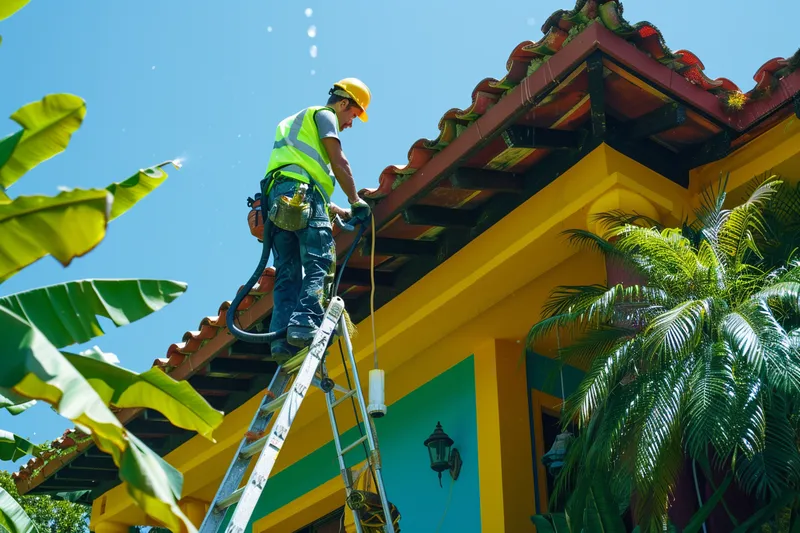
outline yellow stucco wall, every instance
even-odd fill
[[[481,515],[495,517],[491,531],[534,531],[528,517],[533,513],[533,488],[528,409],[523,370],[516,366],[525,336],[551,290],[557,284],[605,282],[603,261],[568,244],[559,232],[573,228],[596,229],[590,215],[595,212],[619,208],[646,213],[670,224],[688,217],[704,187],[716,182],[719,172],[730,172],[732,187],[739,186],[757,174],[785,163],[800,153],[800,125],[785,122],[722,162],[710,164],[692,173],[688,191],[604,145],[599,148],[376,313],[377,344],[386,378],[386,404],[390,405],[471,354],[475,355],[478,418]],[[210,502],[260,399],[255,397],[225,418],[214,445],[197,436],[168,455],[166,459],[185,474],[184,497],[201,502]],[[273,471],[277,473],[331,440],[322,393],[310,391],[292,429],[290,438]],[[259,522],[259,531],[284,531],[298,511],[321,510],[341,495],[339,482],[332,480]],[[148,522],[127,495],[120,485],[94,502],[91,527],[103,524],[144,524]],[[363,323],[353,344],[363,380],[372,364],[372,342],[369,323]],[[343,375],[338,352],[329,357],[331,377],[335,380]],[[354,426],[354,420],[345,416],[338,420],[342,432]],[[541,351],[549,350],[546,341]]]

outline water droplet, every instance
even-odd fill
[[[155,70],[156,68],[156,66],[152,66],[151,69],[151,70]]]
[[[527,19],[527,24],[530,26],[535,26],[536,22],[536,21],[534,17],[531,17]]]
[[[311,17],[313,13],[312,7],[311,9],[310,7],[305,9],[305,14],[307,17]]]
[[[310,48],[310,55],[312,58],[316,58],[318,54],[318,49],[316,45],[312,45]]]
[[[308,28],[307,33],[310,38],[314,38],[316,36],[317,32],[316,26],[313,25]]]
[[[267,32],[272,32],[273,30],[274,29],[270,26],[267,27]]]
[[[312,69],[310,72],[310,73],[312,76],[315,75],[316,71],[315,73],[315,70]]]
[[[237,138],[241,138],[241,134],[239,134],[238,133]]]

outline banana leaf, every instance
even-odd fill
[[[21,396],[9,392],[6,394],[0,394],[0,409],[6,409],[10,414],[15,416],[33,406],[37,402],[34,400],[30,400]]]
[[[531,516],[531,518],[536,528],[536,533],[570,533],[566,518],[562,513],[554,513],[552,514]]]
[[[9,159],[14,151],[20,139],[25,132],[25,130],[19,130],[17,133],[11,134],[0,140],[0,168],[2,168]]]
[[[0,531],[7,531],[11,533],[38,533],[38,529],[34,523],[15,499],[6,491],[0,486]]]
[[[3,0],[0,4],[0,20],[6,19],[26,5],[30,0]]]
[[[97,358],[91,355],[76,355],[62,352],[68,360],[89,383],[106,404],[121,408],[131,408],[142,407],[161,412],[173,425],[192,431],[196,431],[213,442],[212,433],[223,421],[223,413],[212,408],[204,398],[185,381],[176,381],[156,367],[139,374]]]
[[[626,533],[626,528],[622,519],[619,513],[619,509],[609,488],[607,479],[595,478],[592,483],[590,496],[587,500],[587,507],[585,511],[585,530],[598,533]]]
[[[29,455],[37,455],[41,452],[41,448],[25,439],[8,431],[0,429],[0,460],[5,461],[15,461],[20,458]]]
[[[68,266],[73,258],[83,256],[97,246],[104,236],[114,197],[106,190],[72,190],[62,192],[55,197],[37,196],[20,197],[9,203],[0,204],[0,234],[4,235],[0,243],[0,282],[4,281],[20,270],[48,254],[52,254],[63,266]]]
[[[82,99],[72,94],[61,93],[47,95],[42,100],[27,104],[11,115],[11,119],[17,122],[23,129],[23,134],[19,138],[9,156],[0,167],[0,185],[7,189],[27,172],[42,162],[64,151],[69,143],[72,135],[81,125],[86,112],[86,104]],[[5,10],[0,7],[0,19]],[[12,0],[12,4],[18,3],[18,0]]]
[[[0,244],[0,282],[4,281],[20,270],[50,253],[65,266],[69,265],[73,258],[84,255],[96,247],[104,239],[107,223],[123,214],[164,182],[168,175],[161,167],[169,163],[180,169],[178,162],[168,161],[157,166],[141,170],[124,181],[112,183],[104,190],[93,189],[87,190],[76,189],[63,192],[54,197],[42,196],[32,196],[20,197],[5,203],[0,199],[0,232],[4,237]]]
[[[158,166],[141,170],[132,176],[121,182],[114,182],[105,189],[115,195],[109,220],[114,220],[126,212],[142,199],[156,188],[161,185],[169,175],[159,167]],[[177,168],[181,168],[176,163],[172,162]]]
[[[19,395],[48,402],[61,415],[69,419],[81,430],[91,435],[97,448],[110,455],[120,470],[120,476],[133,500],[151,516],[174,531],[196,533],[196,529],[182,512],[178,505],[182,482],[181,474],[165,462],[126,430],[91,386],[47,338],[34,326],[5,308],[0,308],[0,355],[4,363],[4,372],[0,373],[0,395],[9,390]]]
[[[52,499],[58,501],[65,501],[75,503],[82,503],[91,505],[91,490],[78,490],[80,491],[60,492],[50,494]]]
[[[86,342],[105,333],[100,325],[98,317],[108,318],[117,326],[127,325],[160,310],[183,294],[187,287],[185,283],[167,280],[135,279],[104,280],[100,279],[88,279],[47,286],[0,297],[0,308],[6,309],[33,325],[46,336],[49,341],[58,348]]]

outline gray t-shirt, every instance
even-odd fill
[[[315,120],[319,133],[320,140],[328,137],[338,139],[337,126],[337,118],[334,112],[328,109],[322,109],[315,114]]]

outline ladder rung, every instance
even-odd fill
[[[262,451],[269,436],[269,433],[264,436],[243,447],[240,453],[240,458],[244,459],[248,459],[252,457],[258,453]]]
[[[364,435],[359,439],[342,450],[341,455],[343,456],[350,451],[367,440],[367,435]]]
[[[241,487],[232,493],[227,497],[221,500],[217,503],[216,507],[218,511],[223,511],[229,507],[237,503],[240,499],[244,491],[245,487]]]
[[[276,411],[286,402],[284,401],[288,398],[289,390],[276,398],[270,402],[264,405],[260,410],[261,415],[266,414]]]
[[[342,396],[331,403],[331,407],[335,407],[349,398],[350,398],[356,394],[356,390],[352,390],[348,391]]]

